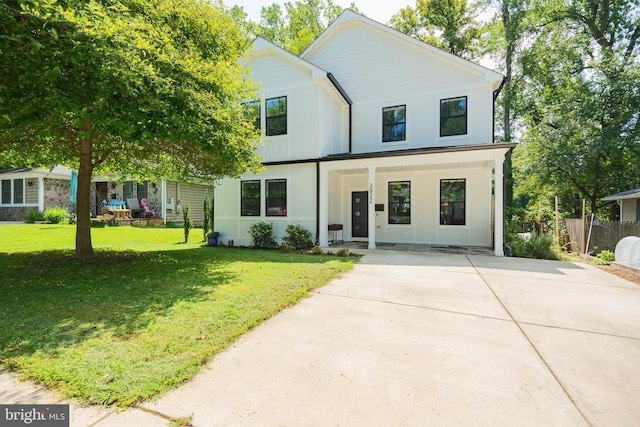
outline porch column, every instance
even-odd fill
[[[326,165],[320,162],[319,190],[319,234],[318,238],[320,247],[328,247],[328,223],[329,201],[329,185],[328,178],[329,174]]]
[[[504,228],[504,176],[503,172],[504,162],[504,158],[500,158],[495,160],[495,182],[494,189],[495,187],[494,237],[494,252],[495,256],[504,256],[503,242],[504,236],[503,230]]]
[[[45,205],[44,198],[44,178],[42,177],[38,177],[38,208],[39,212],[44,212],[45,208],[44,203]]]
[[[376,249],[375,238],[376,223],[375,218],[375,176],[376,168],[370,166],[368,169],[369,174],[368,181],[368,237],[369,241],[368,246],[369,250]]]

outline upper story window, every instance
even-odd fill
[[[440,196],[441,200],[440,205],[440,225],[465,225],[466,183],[466,179],[442,179],[440,182]]]
[[[266,106],[266,135],[269,136],[282,135],[287,134],[287,97],[285,96],[267,99],[265,102]]]
[[[260,101],[257,100],[255,101],[248,102],[244,104],[247,117],[248,120],[253,121],[254,125],[256,129],[261,129],[261,106]]]
[[[382,140],[383,142],[402,141],[406,139],[406,105],[401,105],[399,106],[387,107],[383,108],[383,121]]]
[[[260,212],[261,184],[260,180],[241,181],[241,216],[260,216]]]
[[[266,180],[266,216],[287,216],[287,196],[286,179],[277,179],[275,180]]]
[[[0,204],[24,204],[25,199],[24,190],[24,179],[6,179],[1,181]]]
[[[411,185],[409,181],[401,181],[399,182],[388,182],[388,192],[389,212],[388,220],[389,224],[411,224]]]
[[[444,99],[440,100],[440,137],[460,135],[467,134],[467,96]]]

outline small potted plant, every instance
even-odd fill
[[[218,239],[220,235],[220,233],[216,231],[214,231],[209,233],[208,232],[207,238],[208,236],[208,246],[217,246],[218,244]]]

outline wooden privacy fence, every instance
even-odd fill
[[[581,218],[575,219],[566,218],[565,222],[570,242],[570,250],[578,252],[582,252],[582,248],[586,245],[586,240],[589,239],[589,247],[586,252],[592,255],[597,255],[600,251],[605,250],[614,251],[617,243],[623,238],[629,236],[640,236],[640,222],[628,222],[606,221],[594,220],[590,240],[588,237],[590,222],[590,218],[585,219],[583,228]]]

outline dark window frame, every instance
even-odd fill
[[[265,180],[265,200],[266,216],[272,216],[287,217],[287,179],[272,179],[270,180]],[[274,196],[270,187],[274,183],[284,183],[284,194]],[[275,203],[279,201],[281,203]]]
[[[287,114],[288,107],[287,96],[281,96],[277,97],[271,98],[265,100],[265,135],[269,136],[286,135],[288,131]],[[272,111],[277,107],[270,107],[269,102],[278,102],[278,107],[279,107],[281,99],[284,99],[284,114],[270,115],[270,111]],[[279,126],[276,127],[273,123],[279,123]],[[284,126],[280,122],[284,120]]]
[[[382,108],[382,143],[391,142],[406,141],[406,104],[393,106]],[[393,111],[399,110],[403,109],[402,120],[390,121],[386,121],[387,113]],[[402,130],[397,138],[393,128],[396,127],[401,127]],[[394,119],[396,116],[394,113],[393,115]]]
[[[466,182],[466,178],[457,178],[453,179],[440,179],[440,225],[448,225],[457,226],[459,225],[466,226],[466,195],[467,191]],[[451,191],[451,185],[462,183],[462,200],[458,200]],[[449,188],[443,188],[444,185],[449,185]]]
[[[411,225],[411,181],[388,181],[388,224],[392,224]],[[404,196],[401,194],[397,194],[395,192],[397,185],[406,186],[408,191],[408,196]],[[404,200],[400,199],[404,197]]]
[[[448,137],[453,136],[468,135],[468,98],[466,95],[456,97],[441,99],[440,102],[440,137]],[[448,102],[453,102],[457,100],[464,100],[464,114],[451,114],[445,115],[446,108],[443,108],[444,104]],[[444,133],[445,130],[449,121],[459,120],[462,116],[464,119],[464,129],[461,131],[455,131]]]
[[[260,216],[261,212],[261,180],[241,180],[241,216]],[[257,189],[257,197],[247,197],[245,194],[245,184],[257,184],[258,188]],[[252,210],[250,207],[247,207],[247,202],[251,201],[255,204],[256,199],[257,201],[257,213],[254,207]]]

